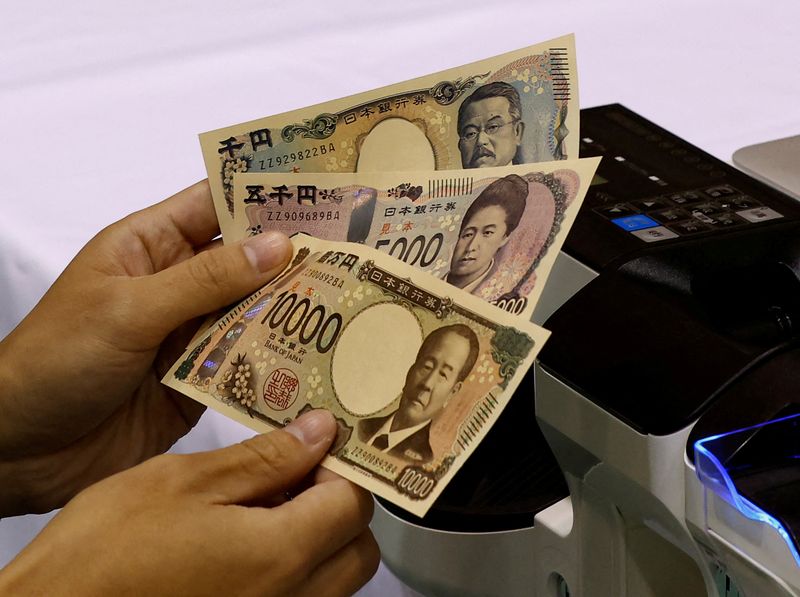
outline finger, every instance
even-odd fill
[[[343,479],[340,475],[320,465],[314,472],[313,480],[314,484],[324,483],[338,480]]]
[[[356,538],[319,565],[298,589],[296,594],[313,596],[322,595],[338,595],[347,596],[353,594],[373,577],[378,568],[380,560],[380,552],[379,547],[372,533],[368,529],[359,534]]]
[[[196,253],[202,252],[215,249],[219,247],[223,246],[223,239],[216,239],[204,245],[200,246],[196,248]]]
[[[286,489],[281,493],[259,497],[257,500],[249,501],[246,505],[253,507],[269,508],[273,508],[293,499],[293,498],[316,484],[344,479],[341,476],[325,468],[321,465],[318,465],[305,477],[298,484]]]
[[[291,538],[293,544],[302,545],[307,552],[306,561],[314,568],[363,532],[367,527],[372,517],[374,505],[373,498],[369,492],[344,479],[340,479],[316,485],[297,495],[291,501],[271,510],[278,526],[292,529]]]
[[[192,257],[154,274],[131,279],[139,296],[148,298],[136,303],[149,310],[144,319],[153,323],[155,335],[165,335],[186,321],[228,305],[261,287],[283,270],[291,255],[291,242],[284,234],[277,232],[266,232],[240,242],[200,252]]]
[[[317,484],[344,479],[341,476],[325,468],[321,465],[318,465],[297,484],[287,489],[281,494],[277,494],[260,498],[253,502],[248,502],[247,506],[255,506],[267,508],[272,508],[291,500],[291,499]]]
[[[181,235],[193,246],[207,243],[219,234],[219,223],[207,179],[198,182],[153,206],[148,209],[148,218],[155,216],[155,221],[169,221]]]
[[[187,460],[188,466],[193,472],[188,490],[208,494],[213,504],[250,504],[277,494],[282,494],[300,482],[317,464],[325,455],[336,434],[336,425],[332,415],[325,410],[315,410],[301,416],[281,430],[256,436],[241,443],[220,450],[192,455]]]

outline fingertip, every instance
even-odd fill
[[[326,448],[331,444],[337,432],[337,428],[335,420],[333,416],[329,411],[322,409],[317,409],[305,413],[285,427],[284,430],[294,436],[306,445],[313,446],[322,444],[326,444]]]
[[[259,273],[266,273],[286,263],[291,256],[292,244],[288,237],[284,233],[277,231],[267,231],[245,240],[242,244],[242,248],[252,267]]]

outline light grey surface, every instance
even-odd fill
[[[599,274],[576,259],[560,251],[555,261],[546,285],[531,317],[531,321],[539,325],[544,325],[547,319],[570,298]]]
[[[0,104],[2,207],[0,222],[0,336],[5,335],[25,315],[81,246],[106,224],[163,198],[205,176],[197,138],[199,132],[319,102],[470,62],[570,32],[576,32],[581,106],[620,102],[725,161],[739,147],[799,131],[796,24],[800,18],[800,2],[779,0],[765,4],[742,0],[604,1],[555,0],[463,1],[380,3],[363,1],[266,3],[163,0],[159,3],[43,0],[36,3],[3,3],[0,7]],[[250,433],[210,412],[177,449],[190,451],[226,445]],[[42,527],[45,517],[25,517],[0,521],[0,564],[4,563]],[[383,573],[361,595],[401,596],[406,591]]]
[[[800,200],[800,135],[760,143],[742,148],[733,153],[733,159],[735,165],[752,176]]]

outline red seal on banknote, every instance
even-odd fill
[[[290,407],[297,398],[299,389],[299,381],[297,376],[292,370],[284,368],[280,368],[273,371],[268,377],[264,384],[263,392],[263,396],[267,406],[275,410],[284,410]]]

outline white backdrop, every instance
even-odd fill
[[[0,338],[11,331],[82,245],[106,224],[171,194],[205,176],[197,133],[374,88],[498,54],[571,32],[576,32],[581,106],[620,102],[725,161],[743,145],[800,133],[800,60],[796,44],[800,1],[676,0],[601,1],[543,0],[369,2],[364,1],[255,3],[238,0],[82,1],[41,0],[35,3],[4,3],[0,10],[0,176],[2,183],[0,222]],[[208,449],[236,441],[248,433],[210,412],[177,449]],[[35,534],[48,517],[23,517],[0,521],[0,566]],[[362,595],[402,596],[406,592],[383,570]]]

